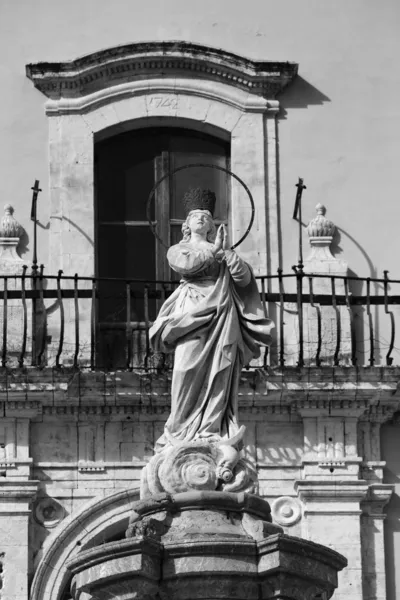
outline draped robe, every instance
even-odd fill
[[[160,352],[175,352],[171,391],[171,413],[166,424],[167,432],[177,440],[191,441],[200,438],[217,439],[231,437],[238,432],[237,412],[239,379],[242,367],[260,354],[259,345],[269,345],[272,322],[264,316],[257,285],[250,267],[233,251],[220,251],[216,256],[207,248],[196,248],[187,243],[182,242],[169,248],[167,258],[172,269],[183,276],[180,285],[164,303],[156,320],[150,330],[150,339],[154,350]],[[158,449],[166,444],[167,439],[164,434],[157,442]]]

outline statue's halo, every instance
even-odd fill
[[[184,169],[204,167],[215,169],[225,172],[238,181],[245,189],[249,198],[251,206],[251,214],[250,221],[246,230],[242,237],[236,243],[231,246],[232,250],[241,244],[245,239],[249,233],[254,222],[255,210],[254,201],[251,192],[243,180],[230,170],[220,166],[204,163],[199,163],[195,164],[190,164],[179,167],[169,172],[159,179],[155,184],[149,195],[147,202],[147,217],[151,230],[160,243],[165,247],[168,247],[163,241],[157,233],[155,226],[151,219],[151,203],[153,200],[156,191],[159,185],[166,179],[173,176],[176,173]]]

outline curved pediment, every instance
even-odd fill
[[[43,62],[26,65],[26,74],[38,89],[48,97],[55,100],[62,98],[79,98],[107,88],[132,81],[164,77],[168,78],[175,77],[216,81],[246,90],[252,94],[271,99],[295,78],[299,66],[292,62],[262,61],[253,60],[219,49],[192,43],[179,41],[166,41],[164,42],[145,42],[123,45],[103,50],[66,62]]]

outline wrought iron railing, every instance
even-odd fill
[[[47,366],[114,370],[125,369],[151,371],[171,368],[173,357],[153,353],[149,341],[149,329],[162,303],[178,285],[179,281],[154,281],[64,276],[61,271],[56,275],[45,275],[42,266],[37,273],[28,274],[26,267],[21,275],[8,275],[0,278],[0,357],[2,367]],[[368,366],[400,364],[400,353],[396,345],[396,322],[400,317],[400,280],[390,280],[386,271],[383,278],[364,278],[306,274],[301,268],[291,273],[257,277],[264,312],[275,322],[272,346],[248,367],[279,366]]]

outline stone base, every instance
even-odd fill
[[[214,600],[218,599],[253,600],[275,599],[296,600],[311,600],[323,597],[330,598],[337,585],[337,574],[346,564],[346,558],[324,546],[285,535],[281,527],[272,524],[269,503],[252,494],[207,491],[199,492],[192,491],[171,495],[161,494],[134,504],[125,540],[106,544],[81,553],[67,565],[73,574],[72,593],[75,600],[84,597],[100,600]]]

